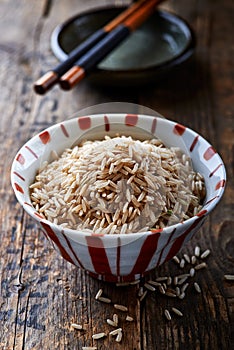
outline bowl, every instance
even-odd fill
[[[195,36],[193,31],[189,25],[185,20],[176,15],[164,10],[158,10],[149,18],[122,43],[99,64],[97,68],[88,78],[91,82],[103,85],[124,86],[138,86],[143,84],[154,83],[162,78],[174,68],[180,65],[184,62],[193,54],[195,46]],[[51,38],[51,47],[54,54],[59,60],[64,61],[72,50],[95,31],[103,26],[125,9],[124,7],[110,7],[86,11],[74,16],[56,27],[53,32]]]
[[[218,203],[223,195],[226,179],[225,168],[221,158],[212,146],[201,136],[189,128],[178,123],[165,119],[144,115],[121,113],[122,114],[109,113],[77,117],[52,126],[44,130],[32,138],[19,150],[12,164],[11,181],[16,197],[27,213],[38,223],[45,235],[62,257],[71,263],[85,270],[92,276],[105,281],[116,282],[125,282],[134,281],[170,259],[177,254],[183,245],[194,236],[210,213]],[[54,150],[60,155],[65,148],[70,147],[84,139],[92,140],[101,139],[106,135],[114,136],[117,132],[143,140],[153,136],[159,137],[168,147],[175,146],[180,147],[182,151],[190,156],[194,170],[203,175],[206,189],[206,196],[201,210],[194,216],[180,223],[160,229],[153,229],[146,232],[141,232],[125,234],[98,234],[64,228],[47,220],[34,208],[30,199],[29,185],[34,181],[38,169],[42,162],[46,160],[50,161],[51,155]]]

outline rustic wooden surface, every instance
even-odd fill
[[[225,281],[223,275],[234,273],[234,243],[233,239],[234,223],[233,215],[234,203],[234,132],[233,59],[234,55],[233,32],[234,4],[232,0],[170,0],[162,6],[175,12],[188,20],[194,29],[197,37],[197,48],[193,60],[156,86],[141,90],[99,89],[84,81],[71,92],[62,92],[57,87],[45,96],[37,96],[32,89],[33,81],[56,63],[49,46],[50,35],[55,26],[79,11],[103,4],[115,3],[110,0],[65,0],[10,0],[6,1],[0,0],[0,76],[1,80],[0,101],[0,129],[1,145],[0,152],[1,184],[0,279],[0,349],[31,350],[80,350],[82,346],[95,345],[99,349],[117,350],[216,349],[234,349],[233,334],[234,283]],[[56,122],[66,119],[77,111],[92,105],[115,101],[122,101],[140,104],[158,111],[166,117],[190,126],[209,140],[222,156],[227,168],[228,182],[224,197],[197,235],[182,251],[191,254],[197,244],[203,251],[209,247],[211,254],[207,259],[208,268],[199,272],[194,278],[201,285],[202,293],[198,295],[190,285],[185,300],[175,300],[150,291],[142,303],[137,299],[138,286],[118,287],[92,279],[83,272],[67,263],[53,250],[35,224],[17,203],[10,184],[10,166],[15,153],[33,134]],[[135,318],[133,323],[124,322],[124,315],[120,313],[120,324],[123,328],[123,341],[119,344],[109,337],[95,342],[91,337],[93,333],[111,330],[104,320],[113,315],[113,307],[93,300],[100,286],[114,302],[128,304],[130,314]],[[182,273],[174,262],[169,262],[153,273],[149,277]],[[163,313],[165,308],[174,307],[178,307],[184,315],[167,321]],[[71,329],[71,322],[81,323],[85,330],[81,332]]]

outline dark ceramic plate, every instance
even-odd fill
[[[157,11],[140,27],[134,32],[98,65],[97,69],[90,75],[89,79],[107,85],[136,85],[153,82],[162,76],[176,66],[188,59],[194,51],[195,43],[193,32],[187,23],[179,17],[165,11]],[[98,10],[82,13],[72,18],[55,28],[52,34],[51,41],[51,46],[54,53],[57,58],[62,61],[66,59],[68,53],[95,31],[102,27],[121,12],[124,8],[103,8]]]

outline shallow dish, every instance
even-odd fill
[[[18,200],[29,215],[39,224],[47,238],[51,241],[53,245],[64,258],[73,264],[86,270],[93,276],[103,280],[115,282],[132,281],[139,278],[145,274],[176,255],[181,248],[199,229],[208,215],[219,202],[223,194],[226,180],[225,168],[220,157],[214,149],[204,138],[185,126],[165,119],[145,115],[113,114],[103,114],[79,117],[55,125],[43,131],[31,139],[19,150],[12,164],[11,177],[12,185]],[[83,139],[93,140],[102,138],[106,135],[114,136],[117,132],[143,140],[155,136],[159,137],[167,147],[177,146],[190,156],[194,170],[202,174],[205,180],[206,196],[202,210],[198,214],[191,218],[175,225],[160,229],[137,233],[109,235],[95,234],[63,228],[44,219],[33,207],[30,199],[29,186],[34,181],[37,170],[44,160],[50,160],[51,152],[55,150],[60,155],[65,148],[70,147]]]
[[[153,82],[164,75],[172,68],[180,64],[189,58],[194,50],[195,44],[194,33],[188,24],[182,19],[175,15],[165,11],[157,11],[141,26],[100,63],[94,73],[89,77],[92,81],[107,85],[135,85],[145,83]],[[71,18],[61,25],[55,28],[52,34],[51,41],[52,50],[57,58],[62,61],[66,59],[69,52],[99,28],[103,27],[111,19],[117,16],[124,8],[104,8],[93,11],[88,11]]]

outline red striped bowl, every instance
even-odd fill
[[[20,203],[29,215],[38,222],[44,233],[55,249],[67,260],[71,263],[86,270],[93,276],[106,281],[118,282],[133,281],[166,261],[170,260],[181,248],[199,229],[208,215],[218,203],[223,195],[226,179],[225,167],[220,157],[211,145],[203,138],[195,132],[184,126],[165,119],[150,116],[126,114],[100,114],[75,118],[53,126],[43,131],[31,139],[19,150],[12,164],[11,177],[12,185],[17,198]],[[161,229],[138,233],[111,235],[92,234],[85,232],[62,228],[46,220],[35,210],[30,201],[29,186],[33,181],[41,162],[49,159],[51,151],[55,150],[60,154],[65,148],[70,147],[82,138],[94,139],[101,138],[106,134],[114,136],[117,132],[143,139],[153,135],[157,136],[168,146],[178,146],[191,157],[194,169],[204,176],[207,194],[202,210],[195,216],[181,223]]]

